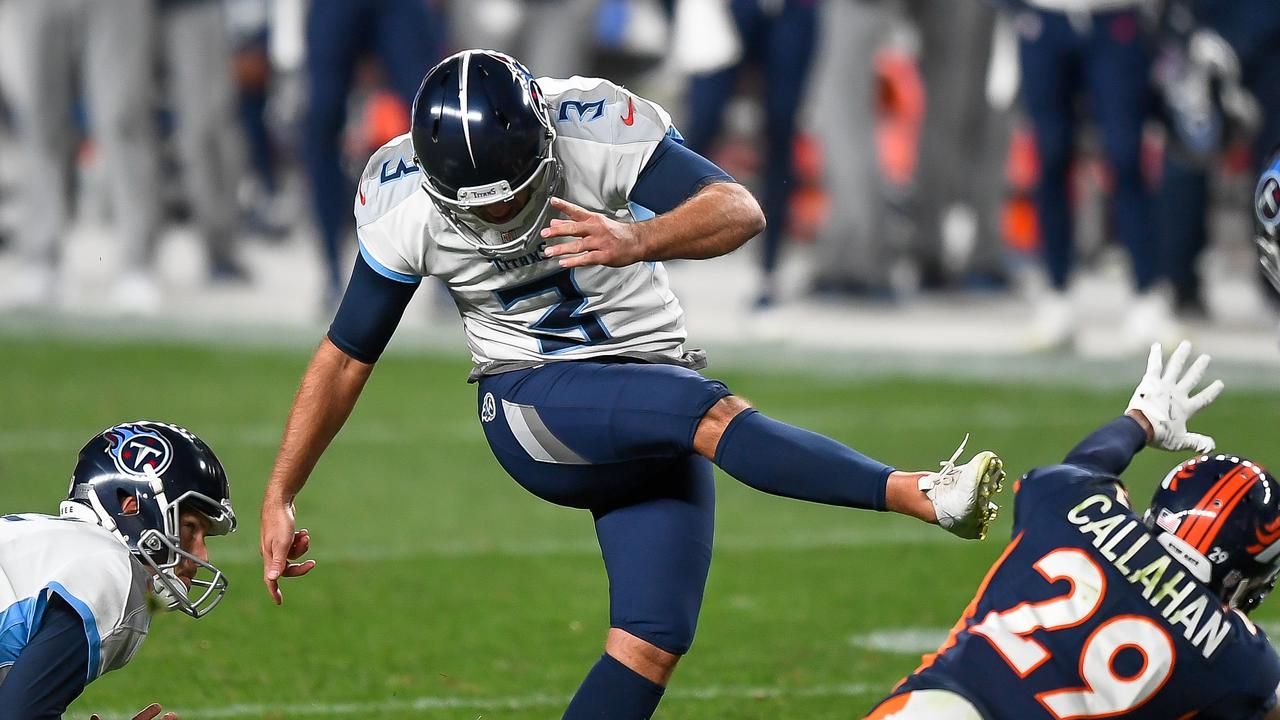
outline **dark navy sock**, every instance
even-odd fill
[[[587,675],[563,715],[563,720],[648,720],[656,709],[663,695],[665,688],[643,677],[605,653]]]
[[[827,437],[771,419],[751,408],[739,414],[730,422],[720,440],[716,452],[715,463],[733,477],[746,485],[767,493],[825,504],[885,511],[887,478],[894,468],[867,457]]]

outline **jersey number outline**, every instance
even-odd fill
[[[588,302],[573,276],[573,269],[566,269],[548,276],[509,288],[495,291],[495,295],[506,311],[522,300],[548,293],[556,293],[561,299],[538,320],[529,326],[532,330],[556,332],[581,332],[582,338],[543,332],[532,333],[539,343],[541,353],[555,354],[582,346],[597,344],[608,340],[612,337],[596,312],[581,312]]]
[[[1085,685],[1038,693],[1035,698],[1058,720],[1109,717],[1134,710],[1153,697],[1172,676],[1176,653],[1173,640],[1165,629],[1149,618],[1138,615],[1121,615],[1108,620],[1095,629],[1083,643],[1079,661],[1079,673]],[[1021,679],[1025,678],[1052,656],[1043,645],[1027,635],[1038,629],[1052,631],[1075,627],[1087,621],[1101,605],[1106,589],[1106,579],[1101,567],[1081,549],[1061,548],[1048,553],[1033,565],[1050,584],[1065,579],[1071,586],[1065,595],[1036,603],[1025,602],[1002,612],[992,611],[980,622],[968,628],[970,632],[987,640]],[[1142,668],[1135,674],[1125,677],[1116,673],[1112,664],[1120,651],[1127,648],[1136,649],[1143,657]]]

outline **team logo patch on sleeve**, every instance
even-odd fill
[[[116,467],[123,473],[137,476],[162,475],[170,466],[174,453],[169,442],[160,434],[141,425],[123,424],[115,427],[105,433],[104,437],[108,442],[107,452],[111,456]]]

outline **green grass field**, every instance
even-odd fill
[[[86,718],[92,711],[119,718],[155,699],[191,718],[555,718],[600,650],[607,621],[605,578],[588,515],[548,505],[519,489],[492,460],[475,417],[474,387],[465,384],[466,361],[457,357],[392,355],[382,361],[353,417],[321,463],[299,501],[299,523],[312,531],[315,572],[285,586],[285,606],[273,607],[263,587],[257,549],[257,508],[286,412],[309,353],[303,350],[209,349],[194,345],[85,343],[17,336],[0,339],[0,512],[55,511],[81,443],[107,424],[145,417],[183,423],[208,441],[227,466],[241,523],[239,533],[211,542],[211,552],[233,582],[225,602],[205,620],[162,615],[132,665],[91,685],[67,717]],[[857,718],[918,662],[918,652],[869,649],[852,640],[870,633],[951,626],[1008,535],[1007,514],[988,543],[966,543],[911,519],[825,507],[760,495],[721,475],[716,550],[697,640],[676,675],[658,718]],[[1065,386],[871,377],[834,380],[780,373],[727,372],[719,376],[769,414],[835,437],[900,468],[932,468],[970,431],[970,450],[992,447],[1005,457],[1011,476],[1056,460],[1084,433],[1123,410],[1128,391],[1093,392]],[[1280,423],[1280,392],[1230,391],[1196,423],[1228,450],[1279,463],[1273,443]],[[1148,450],[1127,473],[1136,498],[1143,498],[1178,457]],[[1280,619],[1280,602],[1258,615]]]

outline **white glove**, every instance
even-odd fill
[[[1210,356],[1201,354],[1181,378],[1182,370],[1191,351],[1191,344],[1184,340],[1172,354],[1162,373],[1162,349],[1159,343],[1152,345],[1145,375],[1130,400],[1126,412],[1138,410],[1147,418],[1154,430],[1151,446],[1171,451],[1195,450],[1200,453],[1208,453],[1215,448],[1215,440],[1209,436],[1187,432],[1186,423],[1190,417],[1216,399],[1224,387],[1222,380],[1216,380],[1195,396],[1188,396],[1202,378],[1210,362]]]

